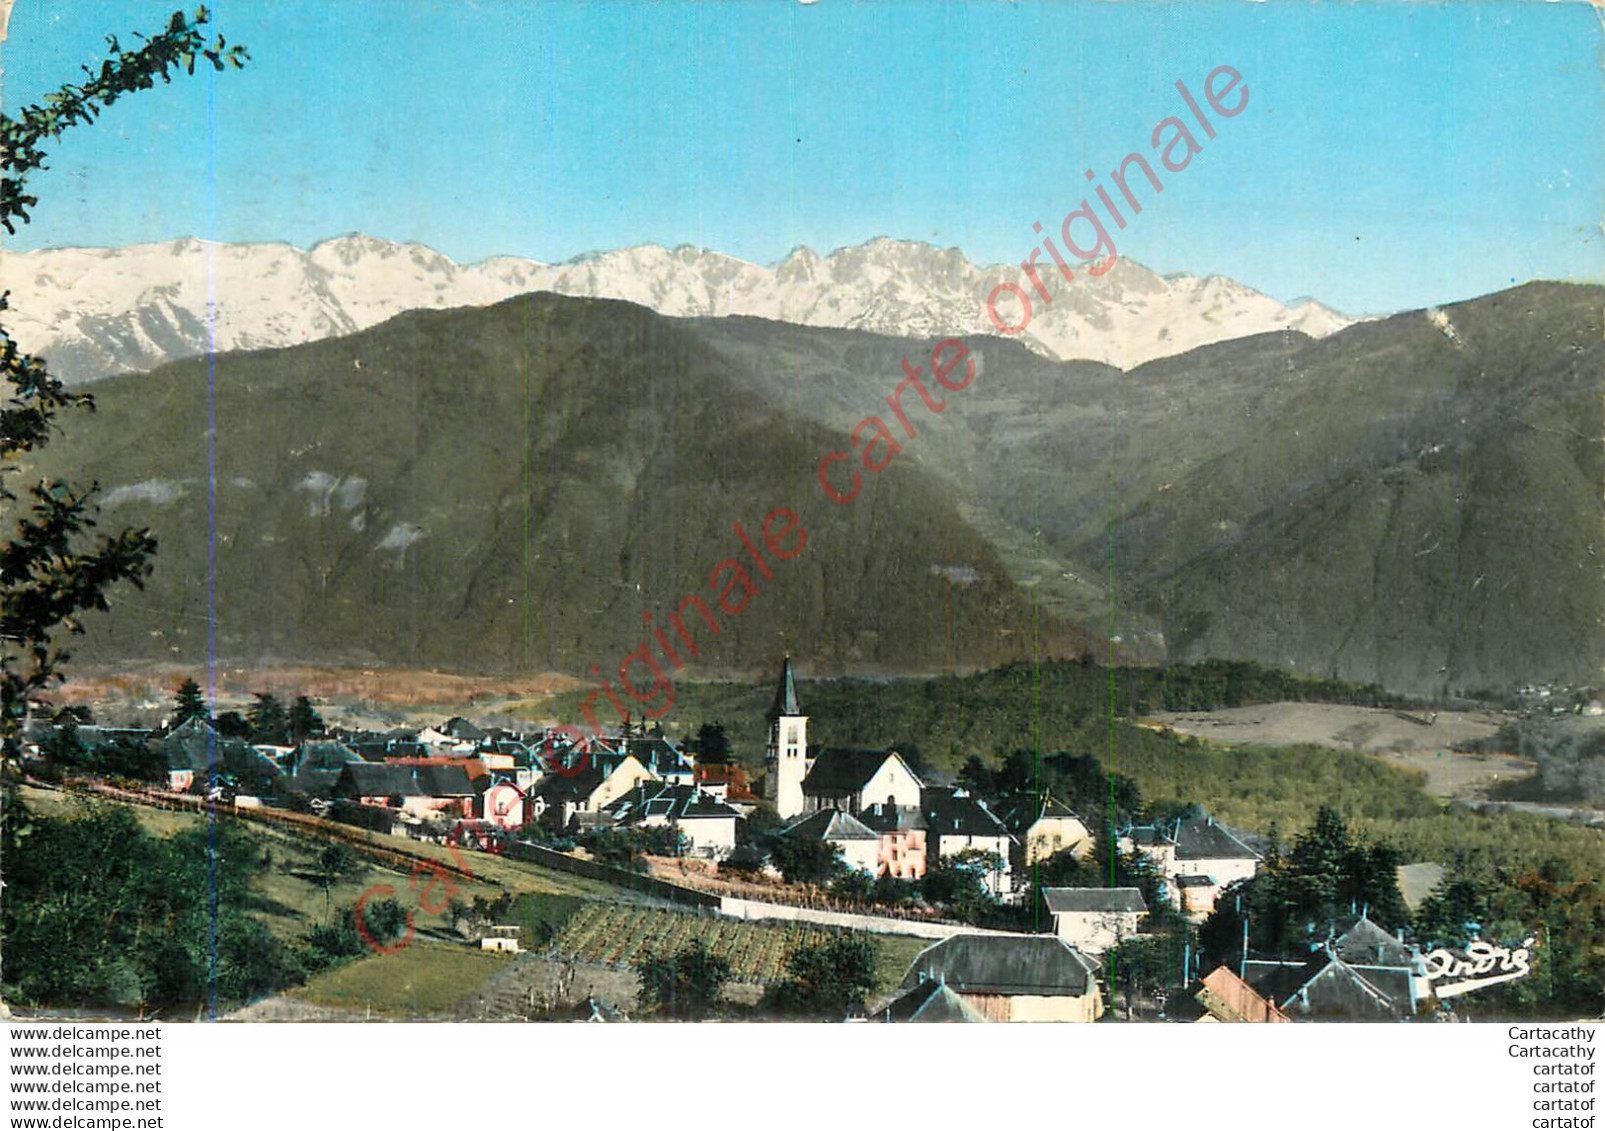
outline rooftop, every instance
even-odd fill
[[[879,835],[848,813],[834,809],[824,809],[795,822],[784,829],[783,834],[823,840],[879,840]]]
[[[1146,913],[1148,908],[1140,890],[1134,887],[1110,888],[1081,888],[1055,887],[1042,890],[1049,912],[1056,913]]]
[[[803,794],[830,797],[841,797],[856,793],[861,790],[889,759],[897,756],[894,751],[838,748],[825,748],[814,757],[812,766],[802,784]]]
[[[949,937],[925,949],[917,956],[901,985],[911,991],[926,982],[939,982],[959,993],[973,993],[1046,996],[1081,996],[1093,988],[1096,964],[1060,938],[1050,935],[982,935],[962,934]]]

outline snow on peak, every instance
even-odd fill
[[[279,347],[356,331],[410,309],[484,305],[535,290],[632,301],[671,316],[747,315],[807,325],[848,327],[901,336],[997,334],[984,302],[998,282],[1027,283],[1017,265],[976,266],[958,249],[884,237],[824,255],[799,245],[772,269],[688,244],[671,249],[651,244],[590,254],[553,265],[504,255],[465,266],[424,245],[349,233],[302,250],[284,243],[217,245],[193,238],[113,249],[64,249],[0,254],[0,284],[12,291],[9,328],[22,346],[51,359],[62,377],[73,382],[143,368],[206,351]],[[1310,299],[1288,306],[1224,277],[1160,276],[1123,257],[1100,276],[1081,266],[1067,283],[1048,259],[1037,264],[1051,300],[1036,298],[1034,317],[1021,342],[1049,357],[1091,359],[1127,367],[1209,343],[1285,327],[1322,337],[1352,321]]]

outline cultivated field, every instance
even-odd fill
[[[491,977],[512,963],[511,956],[477,950],[463,945],[416,942],[393,955],[373,955],[315,976],[306,985],[287,992],[285,997],[349,1014],[370,1012],[392,1018],[424,1018],[442,1014],[460,1000],[479,989]]]
[[[734,979],[767,984],[784,978],[787,957],[794,947],[821,942],[833,935],[828,928],[802,923],[771,926],[621,904],[590,902],[569,919],[556,939],[559,952],[577,961],[614,966],[629,966],[648,952],[670,956],[694,939],[700,939],[717,955],[730,961]],[[877,973],[882,991],[899,982],[916,954],[931,942],[910,936],[875,936],[879,957]]]
[[[1505,719],[1493,712],[1440,712],[1435,715],[1410,713],[1417,718],[1432,720],[1426,725],[1388,709],[1328,704],[1286,702],[1205,712],[1160,712],[1145,721],[1222,745],[1290,746],[1308,744],[1371,754],[1395,766],[1424,773],[1426,790],[1443,798],[1479,797],[1496,784],[1528,776],[1535,770],[1531,761],[1504,754],[1457,754],[1451,747],[1493,735]]]

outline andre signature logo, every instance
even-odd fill
[[[1462,952],[1440,947],[1423,956],[1424,975],[1433,985],[1434,992],[1439,999],[1454,996],[1487,986],[1515,980],[1527,975],[1531,968],[1531,952],[1536,940],[1530,935],[1517,947],[1509,948],[1478,939],[1471,941]]]

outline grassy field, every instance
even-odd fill
[[[325,845],[320,840],[253,821],[237,821],[268,855],[252,886],[257,900],[251,910],[277,936],[291,942],[328,919],[332,911],[350,907],[365,890],[380,884],[394,889],[394,897],[413,913],[418,930],[445,928],[445,916],[426,912],[419,904],[419,891],[412,888],[409,872],[385,866],[359,855],[356,866],[337,883],[327,896],[312,880],[316,858]],[[449,848],[374,834],[371,839],[377,846],[395,846],[449,864],[466,866],[474,879],[454,878],[457,899],[470,904],[477,896],[491,901],[507,891],[519,895],[608,897],[619,891],[603,883],[571,876],[479,851],[461,850],[454,856]],[[120,804],[108,799],[91,800],[69,792],[23,787],[25,802],[43,816],[68,818],[92,805]],[[130,805],[139,822],[154,835],[163,836],[203,825],[208,818],[201,814]],[[420,880],[420,888],[430,881],[427,876]]]
[[[19,790],[25,804],[33,811],[45,817],[55,819],[69,819],[84,812],[90,803],[83,795],[60,789],[47,789],[23,784]],[[130,806],[141,826],[151,834],[162,837],[203,824],[206,818],[198,813],[166,810],[145,806]],[[101,801],[100,804],[116,804],[109,801]]]
[[[343,1010],[367,1010],[391,1018],[425,1018],[440,1014],[481,986],[513,960],[510,956],[475,950],[459,945],[416,942],[394,955],[373,955],[316,976],[304,986],[289,992],[290,996],[316,1005]]]

